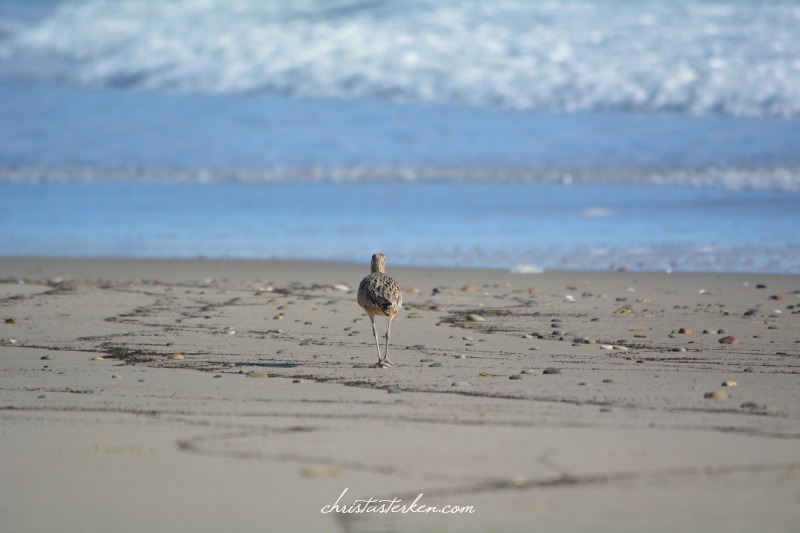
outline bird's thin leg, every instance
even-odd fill
[[[393,316],[389,316],[388,319],[387,331],[385,337],[385,346],[384,353],[383,362],[388,365],[392,365],[391,361],[388,358],[388,347],[390,335],[390,330]]]
[[[383,360],[380,348],[378,337],[377,330],[374,318],[374,316],[370,314],[370,318],[372,325],[373,334],[375,339],[377,351],[378,351],[378,362],[376,366],[383,367]]]

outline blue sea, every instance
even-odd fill
[[[383,251],[394,265],[501,268],[524,272],[559,269],[800,273],[800,2],[785,0],[510,0],[498,2],[402,0],[0,0],[0,256],[74,257],[308,259],[366,263],[373,252]]]

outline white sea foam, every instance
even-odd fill
[[[562,172],[556,169],[523,169],[466,167],[396,166],[312,167],[295,167],[200,169],[121,168],[117,169],[87,168],[45,168],[0,166],[0,182],[163,182],[186,183],[197,182],[220,183],[338,183],[369,182],[452,182],[473,183],[477,182],[516,183],[525,182],[562,183]],[[740,190],[800,192],[800,167],[768,167],[764,168],[740,168],[678,169],[659,171],[629,169],[595,169],[573,172],[573,183],[622,183],[715,188],[736,191]],[[613,217],[618,212],[605,208],[587,208],[580,213],[583,218],[593,219]]]
[[[217,93],[250,93],[315,98],[363,98],[410,102],[428,102],[487,107],[573,111],[619,111],[800,117],[800,7],[794,2],[667,0],[636,2],[620,0],[474,2],[341,1],[263,2],[252,0],[177,0],[166,2],[125,0],[65,1],[46,18],[23,24],[0,21],[0,59],[7,64],[37,65],[35,75],[100,87],[112,86]]]

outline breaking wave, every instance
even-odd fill
[[[793,2],[666,0],[648,2],[587,0],[481,2],[461,0],[450,2],[389,0],[353,2],[332,1],[179,0],[168,2],[123,0],[63,1],[35,20],[0,20],[0,76],[82,84],[87,86],[214,93],[260,94],[310,98],[374,99],[391,101],[575,112],[582,111],[660,112],[758,117],[800,117],[800,6]]]

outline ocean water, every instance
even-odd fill
[[[573,0],[482,2],[474,0],[433,1],[81,0],[0,0],[0,256],[297,258],[365,262],[373,251],[384,251],[393,264],[511,268],[523,272],[557,268],[800,273],[800,38],[800,2],[781,0]]]

